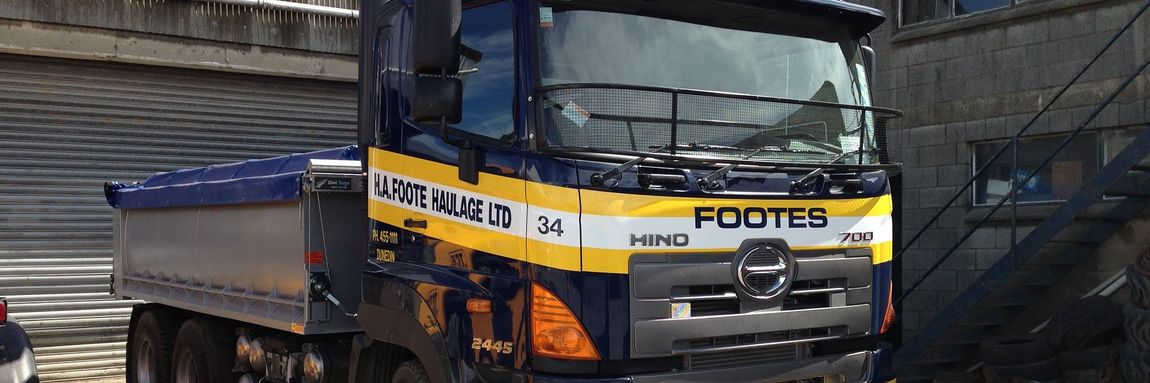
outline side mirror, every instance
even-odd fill
[[[865,67],[867,71],[868,80],[873,81],[875,69],[876,54],[873,48],[865,45],[861,47],[862,56],[862,60]]]
[[[417,0],[415,4],[412,49],[414,69],[416,73],[422,74],[446,76],[454,75],[458,72],[460,63],[461,37],[460,31],[461,23],[461,0]]]
[[[462,83],[458,78],[442,77],[424,77],[412,73],[407,84],[410,106],[410,116],[412,120],[423,123],[439,123],[441,131],[446,129],[446,124],[455,124],[460,122],[462,118]]]
[[[457,76],[461,60],[461,0],[417,0],[414,6],[414,21],[412,43],[412,50],[414,73],[409,74],[405,87],[410,106],[410,118],[420,123],[429,123],[438,122],[441,134],[446,136],[447,125],[460,122],[462,115],[462,82]]]

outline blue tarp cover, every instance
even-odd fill
[[[300,178],[311,159],[359,160],[359,152],[356,145],[264,159],[190,169],[152,174],[146,181],[129,185],[110,183],[105,186],[105,195],[109,204],[115,208],[149,208],[232,204],[297,200],[300,196]]]

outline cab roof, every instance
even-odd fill
[[[542,0],[559,10],[588,8],[664,18],[709,25],[720,25],[724,27],[801,35],[821,35],[827,31],[844,29],[855,38],[860,38],[881,25],[887,18],[880,10],[839,0],[666,0],[657,2],[646,0],[575,0],[552,1]]]

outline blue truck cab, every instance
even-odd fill
[[[884,125],[899,112],[872,106],[868,85],[874,52],[859,42],[886,17],[874,9],[834,0],[748,1],[538,0],[462,1],[365,0],[362,4],[359,147],[365,162],[370,255],[364,270],[358,320],[367,337],[391,357],[377,358],[382,377],[398,373],[401,359],[417,359],[431,381],[740,382],[794,381],[865,382],[894,380],[881,336],[891,323],[892,202],[889,178],[900,168],[888,160]]]

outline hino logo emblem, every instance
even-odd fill
[[[793,271],[794,262],[791,256],[777,247],[769,244],[761,244],[750,248],[749,250],[737,255],[734,270],[740,286],[747,294],[759,299],[771,299],[776,297],[785,290],[789,284]]]

